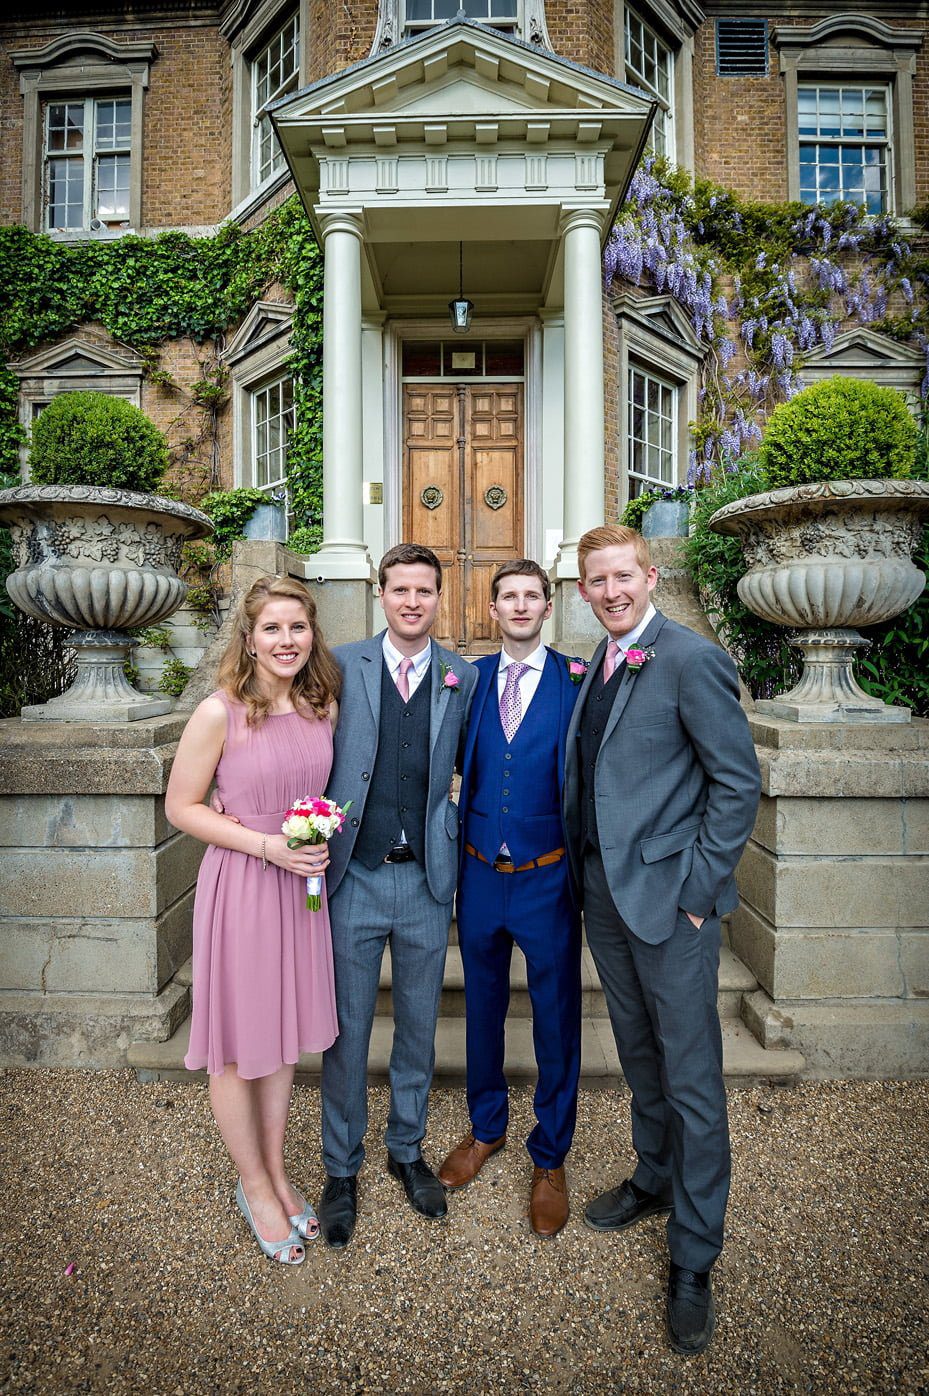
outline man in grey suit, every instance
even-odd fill
[[[339,1036],[324,1056],[321,1082],[323,1153],[327,1178],[318,1212],[324,1238],[331,1247],[345,1247],[353,1233],[357,1211],[356,1176],[363,1160],[367,1115],[367,1060],[384,948],[390,942],[394,1033],[389,1069],[391,1092],[386,1137],[389,1170],[401,1183],[413,1208],[432,1220],[446,1215],[445,1190],[421,1156],[434,1058],[434,1037],[458,867],[458,811],[449,797],[455,759],[478,673],[465,661],[434,643],[429,634],[439,607],[442,567],[430,548],[401,543],[382,558],[378,574],[387,629],[373,638],[335,648],[343,679],[329,790],[340,803],[353,802],[343,833],[331,841],[327,886],[332,934]]]
[[[632,1094],[632,1138],[638,1161],[633,1176],[589,1203],[584,1220],[595,1230],[622,1230],[651,1214],[670,1213],[667,1228],[670,1262],[667,1315],[671,1344],[679,1353],[700,1353],[710,1341],[715,1321],[709,1272],[721,1249],[730,1173],[729,1140],[717,1001],[720,917],[738,905],[733,872],[753,826],[759,795],[759,773],[733,663],[723,649],[661,615],[650,602],[657,577],[645,540],[632,529],[608,525],[585,533],[579,542],[580,592],[606,631],[587,673],[569,730],[564,793],[569,852],[582,894],[587,937],[603,985],[621,1064]]]

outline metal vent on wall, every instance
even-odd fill
[[[718,18],[716,22],[716,72],[722,76],[766,76],[768,69],[768,36],[766,19],[732,18]]]

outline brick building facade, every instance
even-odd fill
[[[355,568],[336,547],[333,576],[366,578],[370,558],[414,528],[446,546],[450,567],[475,568],[482,524],[465,495],[503,488],[508,502],[488,516],[485,553],[529,551],[571,579],[570,534],[591,521],[575,505],[568,427],[571,319],[562,295],[566,216],[596,203],[601,242],[607,236],[611,193],[623,193],[638,154],[628,133],[605,145],[598,102],[672,163],[754,200],[851,200],[900,218],[929,198],[929,6],[922,0],[831,7],[811,0],[701,0],[477,0],[448,52],[439,52],[429,21],[454,20],[454,5],[413,0],[355,0],[348,6],[313,0],[156,0],[75,6],[37,0],[9,8],[0,25],[0,220],[69,243],[178,229],[207,236],[229,220],[254,228],[296,188],[312,216],[318,219],[339,175],[338,151],[361,149],[342,117],[369,108],[382,117],[367,134],[376,182],[353,203],[347,186],[339,210],[362,205],[358,409],[364,423],[355,447],[341,439],[330,451],[355,450],[353,536],[364,556]],[[603,446],[593,511],[614,517],[632,492],[683,477],[700,368],[700,348],[644,287],[642,311],[604,294],[602,344],[587,342],[577,362],[603,364]],[[280,483],[289,425],[287,298],[272,287],[248,320],[215,345],[179,341],[162,346],[162,365],[183,389],[201,377],[213,356],[230,368],[230,394],[218,417],[215,457],[223,485]],[[62,354],[47,342],[17,356],[24,426],[54,392],[93,384],[134,397],[179,446],[200,430],[193,413],[93,324],[74,329]],[[439,450],[443,405],[468,415],[468,432],[494,432],[498,451],[483,474],[475,458],[461,464],[459,512],[441,535],[442,509],[419,510],[415,434],[433,432],[426,473],[452,469]],[[427,183],[423,205],[431,233],[401,186],[415,117],[425,149],[455,169],[456,150],[473,147],[477,177],[469,201]],[[557,202],[531,160],[555,161],[573,148],[579,164],[592,149],[602,173],[579,179],[550,227],[542,225]],[[469,339],[451,336],[445,304],[460,287],[477,307]],[[444,638],[470,648],[482,639],[463,601]],[[635,472],[631,422],[636,392],[643,396],[646,441]],[[300,121],[319,120],[321,154],[301,155]],[[333,77],[351,69],[327,134],[323,118]],[[452,130],[448,93],[474,108],[470,129]],[[517,154],[530,174],[508,210],[506,190]],[[482,573],[475,569],[458,590],[482,605]],[[577,117],[573,136],[557,135],[565,104]],[[313,169],[329,180],[314,214]],[[627,85],[591,87],[597,73]],[[452,72],[465,73],[465,86],[449,86]],[[622,174],[609,173],[623,151]]]

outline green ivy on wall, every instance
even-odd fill
[[[66,244],[19,227],[0,228],[0,359],[7,362],[43,342],[59,340],[84,322],[99,321],[115,339],[144,355],[152,378],[159,380],[158,347],[186,335],[197,343],[216,339],[241,320],[265,288],[277,282],[293,294],[295,304],[289,368],[294,377],[296,427],[289,446],[288,479],[296,522],[304,528],[322,528],[321,434],[322,316],[322,258],[304,210],[294,196],[251,232],[227,223],[213,236],[197,237],[170,231],[149,239],[130,235],[113,242]],[[15,473],[23,435],[18,416],[18,379],[7,367],[0,368],[0,469]]]

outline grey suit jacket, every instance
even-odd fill
[[[754,823],[760,792],[759,769],[731,658],[720,647],[658,613],[639,640],[639,648],[654,647],[655,654],[638,672],[624,671],[595,765],[594,792],[600,847],[610,891],[620,916],[639,938],[657,944],[671,936],[679,908],[700,917],[725,914],[739,904],[733,873]],[[569,853],[579,888],[583,886],[578,731],[587,698],[599,678],[606,636],[594,655],[576,705],[568,735],[564,794]]]
[[[353,801],[343,830],[329,841],[331,863],[326,875],[328,896],[335,894],[353,851],[377,754],[383,656],[383,632],[371,638],[337,647],[333,651],[343,676],[338,723],[334,738],[334,758],[327,793],[341,805]],[[432,657],[424,683],[430,684],[430,758],[425,833],[426,872],[429,889],[438,902],[450,902],[455,892],[458,860],[458,811],[448,796],[460,737],[466,723],[477,672],[468,662],[431,641]],[[442,665],[459,679],[456,689],[443,684]]]

